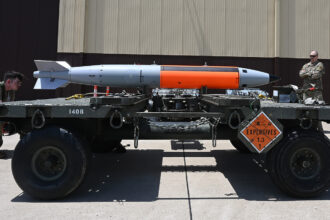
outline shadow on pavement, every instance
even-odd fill
[[[259,155],[251,154],[241,154],[235,150],[212,150],[211,152],[199,151],[195,151],[184,152],[183,150],[166,152],[162,150],[128,150],[126,154],[94,154],[91,167],[82,185],[71,195],[59,201],[64,202],[110,202],[114,201],[118,202],[122,201],[149,202],[159,200],[201,200],[208,199],[212,200],[223,199],[242,199],[256,201],[294,201],[295,199],[287,196],[277,189],[266,172],[260,161]],[[189,172],[221,172],[228,180],[234,189],[236,193],[220,197],[190,198],[186,197],[170,198],[158,198],[161,172],[188,172],[188,182],[189,180]],[[216,166],[201,165],[175,166],[163,166],[162,161],[164,157],[214,157],[217,164]],[[12,202],[40,202],[23,193],[13,199]],[[328,191],[314,200],[330,200],[330,193]],[[196,141],[197,146],[188,149],[199,149],[200,143]],[[221,181],[217,185],[222,186]]]
[[[12,159],[14,152],[14,150],[0,150],[0,152],[1,152],[5,153],[6,157],[1,159],[2,160]]]
[[[77,190],[69,196],[58,201],[65,202],[92,202],[127,201],[155,201],[157,198],[159,189],[161,169],[162,167],[163,150],[129,150],[124,154],[109,153],[107,154],[94,154],[91,161],[91,165],[83,182]],[[12,200],[14,202],[41,202],[24,193]]]
[[[205,148],[202,143],[198,142],[200,141],[192,140],[183,140],[185,141],[179,140],[171,140],[171,149],[174,150],[183,150],[181,149],[190,150],[201,150],[205,149]]]

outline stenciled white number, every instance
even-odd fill
[[[83,115],[84,114],[84,110],[82,109],[69,109],[69,114],[76,115]]]

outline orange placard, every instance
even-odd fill
[[[262,151],[269,145],[280,135],[281,135],[281,131],[270,119],[264,112],[261,112],[258,116],[253,119],[242,131],[241,129],[241,133],[246,140],[250,142],[255,149],[260,153]]]

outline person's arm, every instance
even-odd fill
[[[312,75],[312,79],[317,79],[321,78],[323,74],[325,74],[324,66],[323,63],[319,62],[316,66],[314,70],[313,71]]]
[[[307,64],[305,64],[302,68],[299,73],[299,75],[301,78],[305,78],[311,75],[308,71],[307,73]]]

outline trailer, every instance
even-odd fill
[[[262,99],[257,97],[220,94],[207,94],[194,90],[179,89],[163,90],[155,89],[152,94],[138,92],[132,94],[124,92],[94,97],[78,95],[66,99],[61,98],[26,101],[5,102],[0,104],[0,120],[8,122],[5,129],[11,133],[19,133],[21,138],[15,149],[12,161],[12,172],[16,182],[24,192],[38,199],[56,199],[65,197],[75,190],[81,183],[86,174],[92,152],[98,150],[105,152],[121,146],[119,142],[123,139],[133,139],[136,149],[140,139],[204,139],[212,141],[212,146],[216,148],[217,140],[230,140],[234,147],[241,153],[256,153],[264,156],[271,179],[281,190],[291,196],[304,198],[316,196],[328,189],[330,181],[330,143],[320,126],[320,122],[330,122],[330,106],[322,105],[306,105],[299,103],[282,103],[269,99]]]

